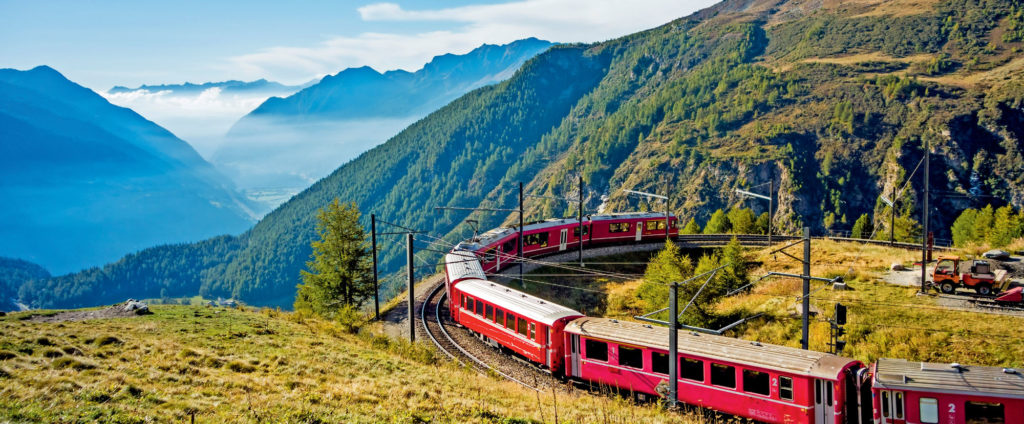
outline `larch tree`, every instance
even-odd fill
[[[307,311],[330,318],[336,317],[344,310],[358,309],[369,299],[375,295],[372,278],[372,264],[364,230],[358,221],[360,214],[354,202],[342,204],[336,197],[333,202],[318,211],[317,231],[319,238],[311,243],[313,250],[310,261],[306,263],[307,269],[301,271],[302,283],[297,286],[295,309]]]

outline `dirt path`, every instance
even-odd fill
[[[147,304],[131,300],[129,300],[124,303],[110,306],[102,309],[65,311],[54,313],[29,313],[24,320],[35,322],[53,322],[80,321],[96,319],[123,318],[151,314]]]

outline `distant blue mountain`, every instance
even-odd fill
[[[241,93],[253,94],[262,93],[273,94],[292,93],[315,84],[316,79],[305,84],[294,86],[290,86],[262,79],[249,82],[234,80],[219,82],[209,82],[201,84],[187,83],[181,84],[142,85],[136,88],[130,88],[122,86],[115,86],[108,91],[109,94],[114,94],[145,90],[151,92],[170,91],[174,95],[197,94],[212,88],[220,88],[224,94]]]
[[[233,184],[204,160],[187,143],[129,109],[115,106],[93,91],[72,82],[53,69],[43,66],[27,71],[0,68],[0,256],[18,257],[36,263],[57,274],[110,262],[127,253],[153,245],[192,241],[220,234],[242,232],[254,221],[247,205],[235,192]]]
[[[269,99],[240,121],[233,129],[233,133],[245,132],[247,120],[254,118],[349,119],[365,117],[395,117],[422,116],[439,108],[470,90],[507,79],[527,60],[551,47],[552,43],[534,38],[530,38],[503,45],[483,45],[463,55],[447,54],[435,57],[421,69],[413,73],[397,70],[380,73],[370,67],[350,68],[331,76],[326,76],[317,83],[286,98],[273,97]]]
[[[397,71],[379,72],[369,67],[351,68],[323,78],[317,83],[285,98],[272,97],[236,123],[229,132],[221,148],[211,156],[211,161],[227,174],[254,199],[266,200],[267,211],[358,155],[383,142],[414,122],[473,89],[502,81],[512,76],[523,63],[551,47],[551,42],[530,38],[503,45],[483,45],[463,55],[447,54],[435,57],[417,72]]]

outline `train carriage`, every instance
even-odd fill
[[[464,279],[453,285],[450,303],[453,307],[455,320],[478,335],[483,341],[495,347],[503,347],[542,366],[554,373],[561,373],[563,353],[562,333],[566,323],[583,315],[577,311],[489,281],[477,279]]]
[[[581,242],[585,246],[599,244],[609,244],[645,241],[664,240],[666,221],[664,214],[650,213],[621,213],[588,216],[584,220],[582,228],[578,219],[552,219],[528,224],[523,227],[523,251],[525,257],[535,257],[579,248]],[[498,228],[484,233],[467,242],[462,243],[459,248],[474,251],[481,260],[481,265],[485,272],[497,272],[511,265],[518,254],[518,228]],[[669,237],[678,235],[677,219],[674,215],[668,215]]]
[[[823,353],[741,340],[727,337],[680,331],[678,341],[679,356],[678,373],[679,401],[765,422],[793,423],[827,423],[858,422],[860,415],[860,389],[864,380],[863,364],[856,360]],[[622,390],[657,395],[657,386],[668,379],[668,328],[600,318],[586,317],[574,320],[565,327],[566,375],[580,380],[617,387]]]
[[[1024,423],[1024,377],[1019,370],[1005,368],[917,362],[900,359],[880,359],[872,365],[873,383],[873,417],[876,424],[933,424],[976,423],[980,424],[1013,423]]]

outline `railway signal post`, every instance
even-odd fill
[[[810,296],[810,227],[804,227],[803,231],[804,239],[803,237],[804,250],[803,268],[802,319],[802,336],[801,343],[802,349],[807,350],[809,346],[809,312],[810,304],[809,300]]]
[[[673,281],[669,287],[669,299],[670,297],[669,309],[670,320],[669,343],[669,406],[673,408],[677,407],[678,397],[678,351],[677,347],[678,339],[678,331],[679,327],[677,311],[678,303],[677,292],[679,283]]]

